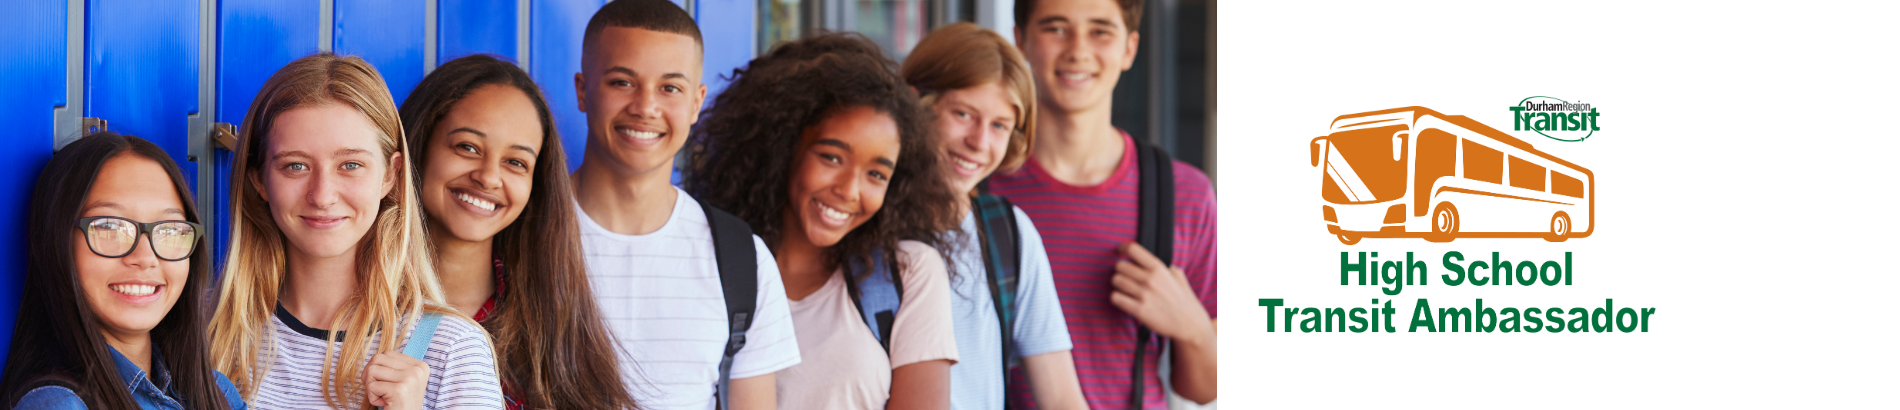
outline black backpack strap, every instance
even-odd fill
[[[1175,196],[1172,160],[1166,152],[1138,140],[1135,144],[1139,169],[1139,209],[1137,243],[1151,252],[1164,264],[1172,266],[1174,207]],[[1137,323],[1137,340],[1132,372],[1132,394],[1129,408],[1138,409],[1143,408],[1145,388],[1145,356],[1148,344],[1153,335],[1149,328]]]
[[[1004,197],[987,194],[981,194],[972,201],[972,207],[977,221],[976,226],[986,270],[990,292],[1001,330],[1003,373],[1006,381],[1013,357],[1013,328],[1017,285],[1019,281],[1021,262],[1021,250],[1020,235],[1013,207]]]
[[[876,251],[872,257],[873,265],[869,271],[854,262],[848,262],[845,280],[847,291],[860,315],[888,356],[890,352],[895,315],[901,308],[903,289],[901,276],[884,257],[883,251]]]
[[[716,265],[719,272],[723,294],[729,320],[728,340],[718,367],[719,374],[717,396],[720,410],[730,409],[730,388],[731,370],[735,356],[746,343],[746,333],[755,315],[758,284],[757,257],[752,231],[744,221],[733,215],[702,203],[713,239]]]

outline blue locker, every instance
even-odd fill
[[[605,2],[596,0],[572,0],[568,1],[541,1],[532,3],[531,18],[531,40],[528,70],[545,94],[568,156],[570,172],[581,163],[587,136],[586,116],[578,108],[577,92],[574,86],[574,74],[580,72],[580,61],[583,38],[587,22]]]
[[[755,15],[758,2],[754,0],[698,0],[695,5],[696,20],[701,30],[705,48],[703,76],[702,82],[707,85],[708,93],[705,103],[709,107],[715,96],[726,88],[730,82],[724,77],[731,74],[732,70],[746,65],[754,56],[756,35],[754,31]]]
[[[298,58],[318,51],[320,3],[313,1],[290,2],[270,0],[224,0],[219,11],[217,90],[217,121],[234,124],[241,131],[247,110],[266,79],[284,65]],[[216,189],[213,248],[221,266],[228,249],[230,223],[229,194],[231,189],[232,151],[219,149],[216,155]]]
[[[379,68],[399,105],[426,73],[427,3],[362,0],[333,0],[330,27],[322,27],[322,1],[219,0],[215,49],[200,50],[198,1],[85,0],[89,11],[84,46],[85,116],[107,119],[110,129],[152,140],[171,153],[194,185],[198,165],[186,160],[189,144],[187,116],[206,110],[214,121],[242,126],[251,103],[264,81],[286,63],[324,48],[319,39],[329,33],[332,51],[362,57]],[[572,76],[579,71],[585,24],[605,0],[538,0],[530,3],[528,44],[518,43],[519,9],[515,0],[431,1],[437,1],[436,64],[474,53],[491,53],[522,61],[545,93],[569,157],[570,171],[582,161],[587,131],[584,114],[579,111]],[[15,149],[1,150],[0,211],[24,216],[38,172],[53,149],[52,107],[65,105],[65,0],[20,0],[0,17],[0,62],[0,89],[9,90],[0,105],[0,117],[16,127]],[[699,0],[693,4],[706,43],[704,80],[712,98],[728,84],[721,77],[753,58],[755,2],[751,0]],[[9,342],[25,261],[23,237],[0,234],[0,350]],[[214,209],[212,254],[221,262],[228,250],[232,151],[217,149],[207,170],[213,174],[215,200],[202,206]],[[215,106],[198,107],[199,51],[215,54]],[[19,218],[0,218],[0,232],[22,232]]]
[[[62,0],[23,0],[13,2],[0,19],[0,48],[0,85],[0,122],[9,125],[5,135],[9,148],[0,151],[0,216],[0,266],[0,352],[9,351],[27,264],[27,242],[23,236],[32,191],[40,170],[53,152],[54,127],[53,108],[65,105],[66,2]],[[0,368],[5,366],[5,354],[0,354]]]
[[[438,64],[468,55],[485,53],[500,55],[519,62],[520,51],[517,42],[518,12],[517,2],[513,0],[472,0],[468,1],[444,1],[438,3]]]
[[[383,77],[392,93],[395,103],[399,106],[425,74],[424,55],[426,15],[425,4],[419,1],[392,2],[381,0],[335,0],[334,5],[334,51],[341,55],[356,55],[373,65]]]
[[[146,139],[165,149],[186,176],[196,175],[196,164],[188,160],[188,116],[198,112],[198,2],[194,0],[145,1],[141,0],[90,0],[87,7],[86,76],[86,116],[104,119],[113,131]],[[187,183],[195,186],[195,179],[187,177]]]

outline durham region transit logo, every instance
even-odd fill
[[[1332,123],[1328,135],[1313,139],[1309,146],[1312,165],[1323,169],[1323,217],[1330,233],[1349,246],[1367,238],[1421,238],[1434,242],[1448,242],[1458,238],[1542,238],[1554,242],[1590,236],[1594,227],[1594,179],[1591,170],[1536,149],[1532,145],[1462,115],[1445,115],[1427,108],[1414,106],[1338,116]],[[1594,128],[1594,111],[1584,114],[1589,128]]]
[[[1541,96],[1533,96],[1521,100],[1518,105],[1509,107],[1513,117],[1512,131],[1534,131],[1539,134],[1555,140],[1570,142],[1581,142],[1600,130],[1598,119],[1601,114],[1591,104],[1578,102],[1574,103],[1551,97]]]

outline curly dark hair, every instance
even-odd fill
[[[881,254],[898,272],[905,268],[895,254],[899,240],[917,240],[934,248],[948,260],[960,216],[954,207],[954,193],[943,174],[942,158],[930,115],[897,73],[897,66],[871,40],[858,33],[826,33],[780,45],[729,75],[731,86],[718,95],[697,125],[691,142],[692,156],[682,187],[705,205],[723,209],[745,220],[774,251],[781,237],[784,209],[789,206],[789,183],[802,133],[846,107],[868,107],[890,116],[898,126],[901,147],[882,208],[861,226],[851,231],[824,254],[825,269],[834,269],[848,262],[870,267],[872,255]]]

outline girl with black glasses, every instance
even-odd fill
[[[30,262],[10,355],[0,387],[0,399],[13,408],[206,409],[242,409],[246,406],[229,380],[209,366],[203,305],[210,258],[197,252],[205,241],[205,231],[178,168],[160,148],[145,140],[107,132],[84,137],[56,153],[39,178],[29,216]]]

